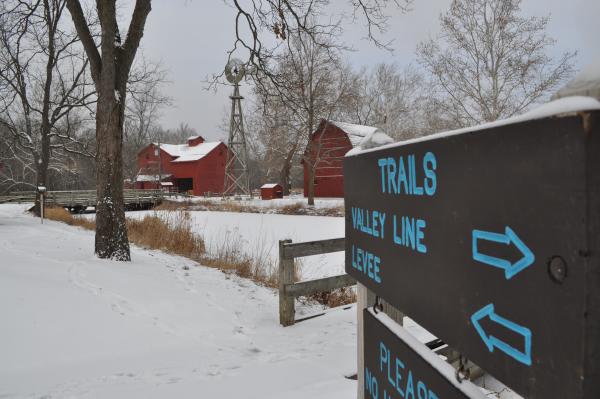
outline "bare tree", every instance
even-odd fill
[[[423,107],[426,99],[423,78],[411,65],[401,70],[396,64],[382,64],[377,65],[370,71],[364,68],[352,76],[350,84],[352,88],[348,90],[351,95],[346,98],[347,104],[344,105],[344,116],[348,121],[359,124],[378,127],[395,139],[406,139],[418,136],[424,132]]]
[[[96,187],[97,192],[95,252],[98,257],[124,261],[130,261],[130,251],[125,220],[123,194],[123,162],[122,158],[123,130],[125,115],[125,104],[128,78],[142,37],[147,17],[151,9],[151,0],[136,0],[126,38],[122,43],[116,15],[116,0],[96,0],[97,14],[101,30],[99,47],[95,42],[79,0],[67,0],[67,6],[78,34],[89,60],[90,69],[98,97],[96,114],[97,172]]]
[[[96,7],[101,28],[100,51],[91,34],[79,0],[67,0],[67,5],[79,36],[89,59],[90,69],[98,94],[96,119],[97,157],[97,191],[98,197],[97,212],[96,253],[99,257],[126,260],[130,259],[123,205],[123,180],[122,149],[125,100],[127,79],[141,39],[147,16],[150,11],[150,0],[136,0],[126,39],[122,45],[116,18],[116,0],[96,0]],[[247,50],[250,64],[256,67],[255,71],[271,76],[269,65],[274,49],[263,45],[264,33],[269,32],[286,43],[293,32],[297,37],[303,34],[316,46],[328,47],[319,41],[319,37],[329,35],[338,23],[313,23],[329,4],[329,0],[269,0],[242,4],[237,0],[233,0],[233,5],[237,11],[235,22],[236,39],[229,55],[239,48]],[[377,33],[385,30],[387,19],[384,10],[388,4],[394,4],[402,8],[407,4],[398,0],[359,0],[350,2],[354,8],[355,14],[363,16],[367,22],[369,38],[378,45],[385,46],[377,37]],[[243,31],[250,33],[244,37]]]
[[[343,97],[347,95],[348,86],[346,77],[348,70],[342,63],[339,50],[331,38],[314,40],[305,33],[291,38],[285,50],[275,56],[276,65],[270,72],[275,78],[274,82],[262,75],[256,77],[257,84],[256,93],[258,108],[262,107],[261,138],[265,146],[266,153],[279,169],[279,181],[287,189],[293,162],[306,155],[304,160],[309,166],[309,178],[308,205],[314,205],[314,173],[316,166],[307,147],[311,145],[310,138],[321,119],[329,119],[338,114]]]
[[[125,114],[123,151],[124,171],[125,176],[133,181],[138,172],[137,163],[137,153],[152,141],[164,141],[158,121],[162,109],[171,105],[171,98],[162,93],[161,88],[167,81],[167,73],[160,64],[150,63],[143,56],[131,72],[128,85]]]
[[[85,141],[80,140],[79,134],[86,114],[78,111],[89,107],[95,102],[95,90],[87,72],[87,62],[75,33],[65,28],[63,18],[65,0],[25,1],[10,0],[0,3],[0,123],[3,129],[2,144],[10,149],[4,156],[5,167],[0,177],[5,183],[5,188],[24,185],[32,188],[47,185],[49,171],[64,172],[67,168],[64,161],[72,154],[89,155]]]
[[[576,53],[567,52],[554,61],[547,53],[549,48],[556,42],[545,33],[549,17],[536,17],[526,18],[520,15],[521,0],[454,0],[448,12],[440,17],[441,35],[435,40],[429,40],[420,44],[417,49],[418,61],[428,70],[435,84],[437,107],[445,112],[452,124],[456,126],[466,126],[512,116],[523,111],[546,95],[572,73],[572,60]]]
[[[189,125],[190,124],[182,122],[174,129],[168,129],[162,133],[162,138],[164,143],[177,144],[185,143],[189,137],[196,136],[199,134],[197,130]]]

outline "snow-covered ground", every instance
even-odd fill
[[[251,199],[247,198],[240,200],[230,199],[224,200],[227,202],[236,203],[242,205],[269,208],[276,208],[284,206],[297,205],[295,204],[307,205],[307,199],[301,195],[291,195],[281,199],[263,200],[259,197],[255,197]],[[344,207],[344,198],[316,198],[314,206],[316,208],[329,208]],[[176,197],[170,200],[179,201],[188,201],[192,203],[196,202],[209,201],[219,204],[225,202],[219,197],[194,197],[190,198],[182,197]]]
[[[263,259],[274,267],[278,264],[278,241],[284,239],[291,239],[295,242],[319,240],[344,237],[344,218],[338,217],[310,216],[203,211],[190,211],[193,229],[204,238],[208,253],[216,253],[223,243],[234,243],[239,246],[242,251],[250,255],[255,259]],[[332,253],[301,258],[300,274],[303,280],[344,274],[344,252]],[[171,211],[142,211],[140,212],[128,212],[126,217],[135,218],[141,218],[146,215],[153,214],[168,218]],[[82,217],[94,218],[95,214],[87,214]]]
[[[278,325],[278,300],[275,291],[212,269],[196,266],[191,261],[159,252],[132,248],[132,263],[122,263],[100,260],[93,256],[93,233],[52,221],[40,225],[39,220],[23,213],[25,205],[0,205],[0,355],[0,397],[94,398],[349,398],[355,395],[356,383],[343,377],[356,371],[356,313],[354,308],[347,310],[335,309],[323,316],[286,328]]]

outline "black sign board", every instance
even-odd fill
[[[364,335],[365,339],[364,354],[365,365],[364,370],[364,399],[396,399],[402,398],[425,399],[456,399],[460,398],[475,399],[481,399],[486,398],[481,390],[468,380],[459,381],[456,377],[453,367],[438,356],[383,313],[374,316],[371,309],[364,309]]]
[[[600,398],[600,133],[599,112],[595,111],[492,127],[488,129],[413,141],[347,156],[344,163],[346,222],[346,272],[513,389],[528,398]]]

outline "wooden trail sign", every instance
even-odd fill
[[[344,166],[346,221],[346,272],[523,396],[530,398],[600,398],[600,111],[591,111],[492,127],[487,129],[406,142],[346,157]]]

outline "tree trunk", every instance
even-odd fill
[[[289,163],[285,162],[280,172],[280,184],[282,185],[283,191],[283,195],[286,196],[290,194],[290,189],[289,185],[290,179],[290,172],[291,166]]]
[[[123,141],[124,89],[120,90],[121,95],[117,99],[114,83],[109,80],[101,83],[97,106],[96,127],[97,147],[96,164],[97,162],[96,181],[97,199],[96,218],[95,254],[100,258],[107,258],[122,261],[130,261],[130,251],[126,227],[123,191],[122,145]]]
[[[297,141],[288,152],[284,160],[282,168],[280,172],[280,183],[283,188],[283,195],[290,195],[290,176],[292,164],[292,161],[297,149]]]
[[[126,39],[122,45],[116,15],[116,0],[97,1],[96,5],[101,28],[101,56],[90,32],[82,7],[78,0],[67,0],[67,7],[72,16],[75,27],[88,56],[91,73],[98,93],[96,120],[96,137],[97,141],[96,164],[96,185],[97,195],[95,252],[98,257],[124,261],[130,261],[129,244],[125,220],[123,190],[123,129],[126,86],[130,70],[142,36],[147,16],[151,9],[151,0],[136,0]]]

